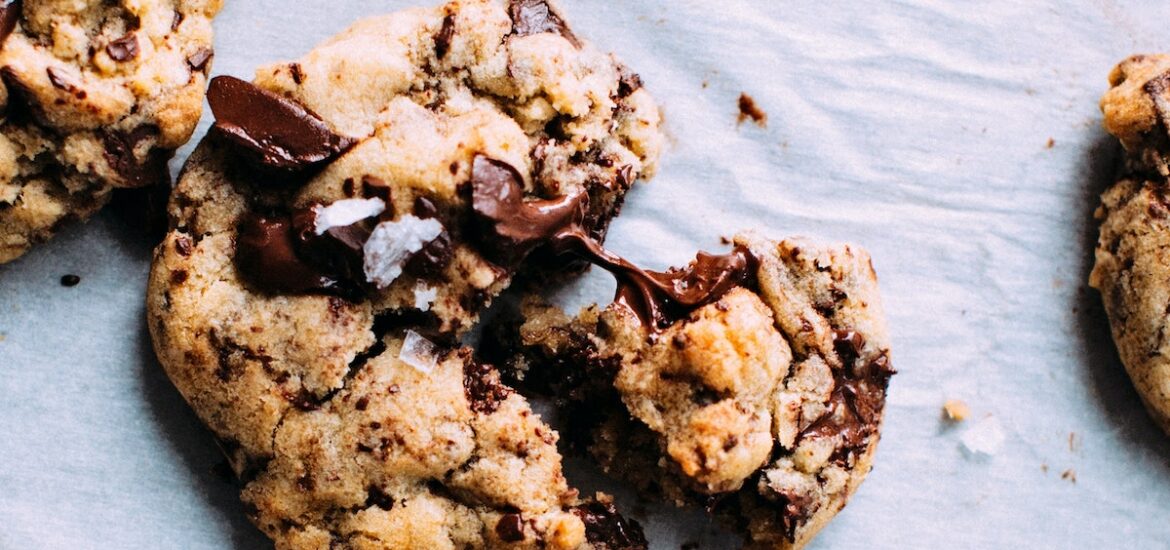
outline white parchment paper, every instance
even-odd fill
[[[1132,52],[1170,50],[1170,2],[1107,0],[797,2],[756,0],[564,0],[576,33],[616,53],[638,72],[664,107],[673,144],[655,181],[636,190],[610,235],[612,248],[651,268],[686,262],[698,248],[716,250],[719,236],[754,227],[774,236],[803,235],[856,242],[872,251],[894,337],[894,377],[876,468],[849,505],[819,537],[814,548],[1164,548],[1170,545],[1170,443],[1146,417],[1115,355],[1097,295],[1085,286],[1096,232],[1090,216],[1111,173],[1117,149],[1102,131],[1096,105],[1111,65]],[[144,326],[143,295],[150,245],[111,214],[77,226],[0,272],[0,548],[267,548],[267,542],[244,519],[233,488],[208,471],[220,460],[210,438],[156,365]],[[215,72],[248,77],[257,65],[298,56],[358,18],[412,5],[408,0],[230,0],[219,20]],[[733,546],[701,513],[679,514],[625,500],[662,550],[694,541],[709,549]],[[1004,428],[1006,443],[993,457],[972,457],[961,448],[959,435],[991,414]],[[608,299],[613,284],[596,272],[562,294],[571,303]],[[767,128],[736,124],[736,98],[747,91],[769,115]],[[968,402],[974,418],[953,428],[940,420],[941,404],[951,397]],[[582,487],[616,489],[593,474],[585,461],[571,460],[570,478]],[[75,289],[58,285],[64,273],[83,277]]]

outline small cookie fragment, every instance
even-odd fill
[[[970,415],[970,408],[964,401],[956,399],[948,399],[943,406],[943,413],[945,418],[949,421],[957,423],[965,421]]]
[[[188,68],[187,52],[212,48],[211,20],[221,8],[221,0],[114,2],[54,2],[17,0],[0,7],[0,154],[0,264],[14,260],[37,243],[47,240],[69,221],[84,220],[108,203],[115,190],[152,187],[169,188],[170,178],[167,163],[174,150],[188,141],[201,115],[207,67]]]

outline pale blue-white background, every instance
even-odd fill
[[[1170,3],[1109,0],[802,2],[663,0],[651,1],[565,0],[576,33],[618,54],[637,70],[664,107],[672,144],[656,180],[634,192],[612,233],[611,247],[652,268],[681,262],[740,228],[759,228],[774,236],[810,235],[862,244],[872,252],[882,283],[900,373],[893,381],[876,469],[849,505],[813,545],[817,549],[974,548],[1164,548],[1170,545],[1170,445],[1142,411],[1113,351],[1096,293],[1085,287],[1095,233],[1091,213],[1111,173],[1117,149],[1102,131],[1096,105],[1112,64],[1130,53],[1170,50]],[[0,270],[0,548],[266,548],[265,542],[243,518],[233,488],[208,471],[220,460],[211,441],[156,365],[143,324],[143,293],[150,245],[107,213]],[[248,76],[256,65],[299,55],[361,16],[394,11],[411,1],[330,1],[230,0],[219,20],[215,72]],[[965,399],[978,419],[992,414],[1006,427],[1006,444],[995,457],[967,457],[957,440],[965,427],[949,428],[938,419],[946,398]],[[663,550],[695,540],[710,548],[729,547],[700,513],[671,521],[654,507],[633,506]],[[770,115],[767,129],[736,125],[736,97],[748,91]],[[567,301],[604,300],[613,284],[597,273],[564,293]],[[593,488],[594,476],[574,460],[573,481]],[[81,286],[66,290],[57,280],[68,272],[82,276]],[[1060,478],[1070,468],[1077,482]]]

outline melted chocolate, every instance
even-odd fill
[[[109,43],[106,48],[107,54],[116,61],[123,62],[136,58],[140,52],[139,43],[136,34],[130,33]]]
[[[208,99],[216,119],[214,128],[219,134],[249,153],[249,157],[263,167],[286,172],[301,171],[327,163],[346,151],[356,143],[354,139],[334,133],[322,119],[297,103],[234,77],[220,76],[212,80],[208,93]]]
[[[338,282],[297,256],[292,218],[288,216],[267,217],[256,215],[246,215],[238,225],[236,241],[237,248],[236,263],[241,275],[251,283],[265,290],[278,293],[297,293],[315,291],[331,291],[337,288]]]
[[[2,47],[3,43],[11,34],[14,31],[22,13],[22,0],[15,0],[0,8],[0,47]]]
[[[527,255],[540,246],[547,246],[555,253],[577,255],[613,273],[618,281],[617,302],[634,311],[648,328],[655,332],[669,326],[695,309],[716,301],[736,286],[751,284],[757,264],[747,248],[738,247],[729,254],[719,256],[701,253],[689,267],[661,273],[644,270],[603,248],[583,227],[588,197],[583,193],[549,200],[525,200],[521,175],[509,164],[479,155],[474,159],[471,188],[472,200],[481,248],[493,261],[509,266],[519,265]]]
[[[584,213],[584,195],[568,196],[552,200],[535,200],[525,201],[521,175],[511,165],[478,154],[473,161],[471,189],[473,217],[478,227],[481,247],[490,260],[505,266],[516,266],[534,249],[553,240],[558,233],[578,224]]]
[[[641,526],[635,521],[626,519],[618,513],[612,504],[604,504],[597,501],[576,507],[572,511],[585,523],[586,537],[589,542],[609,550],[644,550],[648,548],[648,544]]]
[[[526,36],[544,33],[552,33],[560,35],[570,42],[573,46],[579,48],[581,44],[564,21],[551,7],[546,0],[513,0],[510,7],[510,13],[513,24],[513,33],[518,36]]]

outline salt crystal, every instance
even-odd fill
[[[416,284],[414,291],[415,308],[423,312],[429,311],[432,305],[437,299],[438,292],[436,288],[430,287],[421,281]]]
[[[348,226],[365,219],[376,216],[385,211],[386,205],[382,199],[376,198],[368,199],[346,199],[337,201],[327,206],[314,206],[315,220],[315,231],[317,235],[322,235],[331,228]]]
[[[428,374],[435,368],[438,362],[435,345],[424,337],[413,331],[408,329],[399,356],[400,360],[421,372]]]
[[[972,426],[960,435],[960,439],[966,450],[973,455],[995,456],[1002,448],[1006,438],[1002,425],[996,417],[988,416]]]
[[[364,246],[364,270],[367,280],[376,284],[379,289],[387,289],[402,273],[403,267],[408,260],[432,241],[441,235],[443,228],[442,224],[434,219],[423,219],[408,215],[396,221],[384,222],[376,227]]]

